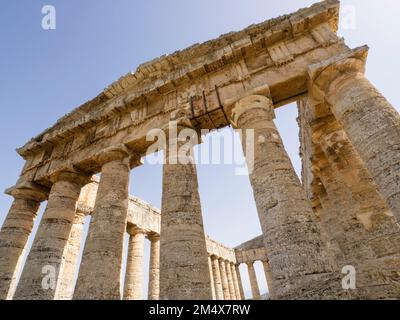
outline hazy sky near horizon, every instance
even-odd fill
[[[3,0],[0,12],[0,98],[2,110],[0,120],[2,156],[0,160],[1,168],[0,191],[15,184],[24,161],[16,154],[15,149],[53,124],[59,118],[98,94],[109,84],[123,75],[136,69],[138,65],[154,58],[216,37],[227,32],[240,30],[249,25],[292,12],[316,2],[311,0],[191,0],[150,0],[146,1],[112,0],[39,0],[25,1]],[[400,29],[400,2],[396,0],[342,0],[342,17],[355,12],[354,28],[348,28],[346,23],[340,23],[339,33],[351,48],[366,44],[371,47],[367,66],[367,76],[396,107],[400,108],[400,94],[397,77],[400,73],[400,42],[398,36]],[[235,176],[233,165],[198,165],[198,172],[201,200],[206,233],[216,240],[230,246],[235,246],[261,233],[251,188],[247,176]],[[161,166],[146,165],[133,170],[131,177],[131,193],[158,207],[161,203]],[[277,110],[277,124],[297,172],[300,173],[298,131],[296,122],[297,112],[294,104]],[[44,5],[52,5],[56,8],[57,20],[56,30],[43,30],[41,26],[42,15],[41,10]],[[0,225],[6,216],[12,200],[8,195],[0,194]],[[262,291],[266,290],[264,277],[258,264],[257,273]],[[249,287],[245,268],[242,275],[248,295]]]

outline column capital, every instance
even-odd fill
[[[134,225],[131,225],[127,226],[127,232],[130,236],[134,236],[140,234],[148,235],[147,234],[147,232],[145,230],[138,227]]]
[[[117,145],[109,147],[100,152],[96,157],[99,165],[103,166],[105,164],[116,160],[127,161],[129,162],[129,166],[132,168],[141,164],[141,158],[139,154],[137,154],[131,150],[123,143]]]
[[[218,256],[217,256],[214,254],[210,254],[210,257],[212,261],[217,260],[219,260]]]
[[[147,239],[148,237],[149,241],[153,243],[154,242],[156,242],[160,240],[160,235],[155,233],[149,233],[151,234],[147,234]]]
[[[5,190],[5,194],[9,195],[17,199],[21,199],[32,200],[40,202],[45,201],[48,197],[49,193],[49,189],[34,182],[29,181],[25,181],[16,185]]]
[[[343,77],[352,76],[355,74],[365,74],[365,66],[369,50],[368,46],[363,46],[355,49],[349,49],[349,51],[332,57],[328,59],[309,66],[308,68],[309,82],[309,89],[315,100],[323,100],[323,97],[338,85],[337,80]]]
[[[54,183],[60,181],[66,181],[70,182],[77,183],[82,186],[86,185],[92,181],[92,174],[87,173],[76,170],[73,168],[69,169],[71,170],[63,170],[56,172],[50,176],[50,179],[52,183]]]
[[[248,112],[252,112],[252,116],[256,119],[265,119],[272,120],[275,118],[275,114],[272,100],[268,97],[263,95],[250,95],[237,101],[234,105],[231,112],[231,122],[234,127],[238,128],[242,127],[241,123],[241,118]]]

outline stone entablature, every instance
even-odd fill
[[[78,108],[20,149],[19,152],[27,161],[19,182],[20,185],[27,181],[35,181],[49,186],[49,177],[56,172],[73,167],[92,173],[98,173],[100,168],[96,159],[106,145],[111,146],[122,143],[143,155],[149,143],[145,141],[146,132],[152,128],[162,128],[167,124],[173,111],[179,109],[186,109],[191,115],[193,126],[205,129],[219,128],[229,124],[230,107],[240,98],[251,93],[270,94],[276,108],[307,93],[307,66],[336,54],[349,50],[336,35],[339,7],[338,1],[325,1],[293,14],[252,26],[243,31],[230,33],[217,39],[187,49],[143,65],[136,72],[117,81],[92,101]]]
[[[237,258],[236,260],[235,252],[233,249],[226,246],[213,240],[207,236],[206,238],[207,244],[207,250],[209,254],[209,255],[213,255],[217,257],[222,258],[226,260],[235,264],[237,263]]]
[[[234,248],[236,259],[238,264],[259,261],[266,261],[268,260],[265,247],[263,241],[262,235],[248,241]]]

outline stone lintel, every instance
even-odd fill
[[[144,97],[156,94],[171,92],[182,80],[214,71],[209,66],[225,61],[233,61],[243,58],[243,52],[250,52],[263,45],[272,46],[276,43],[291,39],[309,31],[325,22],[336,33],[339,14],[339,0],[326,0],[294,13],[253,25],[241,31],[228,33],[214,40],[208,41],[202,44],[197,44],[182,51],[178,51],[171,55],[165,56],[140,65],[135,73],[129,73],[118,80],[105,89],[100,95],[72,111],[71,113],[63,117],[53,126],[34,138],[16,151],[25,159],[32,150],[39,148],[47,140],[54,140],[58,136],[62,139],[81,129],[89,126],[95,121],[101,121],[102,117],[98,111],[94,120],[88,113],[94,110],[108,110],[112,112],[117,112],[137,101],[145,99]],[[148,83],[149,73],[158,72],[159,76],[152,82]],[[133,88],[137,90],[126,97],[120,95]],[[87,114],[82,117],[82,112]]]

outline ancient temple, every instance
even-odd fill
[[[239,264],[247,263],[253,298],[260,296],[253,263],[262,260],[271,299],[400,299],[400,115],[365,76],[368,47],[349,48],[338,35],[339,1],[326,0],[299,11],[246,28],[145,63],[113,83],[92,100],[78,107],[17,150],[26,163],[16,184],[5,192],[15,199],[0,231],[0,299],[142,299],[144,240],[151,241],[148,299],[244,299]],[[195,164],[191,153],[192,145],[169,132],[172,122],[179,133],[188,130],[194,133],[226,127],[253,132],[253,152],[247,154],[249,139],[242,137],[244,154],[249,167],[249,176],[263,234],[235,248],[229,248],[207,237],[204,230]],[[149,130],[159,129],[168,135],[164,150],[162,211],[130,195],[128,190],[130,171],[138,167],[153,142],[146,140]],[[302,164],[302,178],[297,176],[274,123],[275,109],[287,107],[294,102],[298,105]],[[46,201],[47,205],[24,266],[21,261],[40,203]],[[342,286],[344,266],[354,266],[358,285],[350,291]],[[130,236],[124,290],[120,292],[124,236],[127,231]],[[53,266],[58,277],[53,288],[43,288],[43,266]],[[80,266],[78,262],[84,219],[89,214],[91,218]],[[183,161],[176,161],[170,156],[182,147],[187,148]],[[76,285],[72,279],[79,269]],[[19,282],[15,275],[22,270]]]

